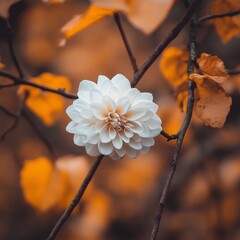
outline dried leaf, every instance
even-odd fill
[[[88,163],[86,159],[82,157],[72,157],[68,156],[57,160],[55,164],[51,163],[49,159],[45,157],[41,157],[31,160],[27,160],[24,164],[24,166],[20,173],[20,182],[24,197],[26,201],[34,207],[41,211],[46,211],[52,208],[64,209],[69,204],[76,192],[87,171],[88,167]]]
[[[100,7],[93,5],[92,4],[84,14],[74,16],[73,18],[62,27],[61,31],[64,35],[65,38],[69,38],[81,31],[87,27],[91,25],[105,17],[108,16],[112,15],[114,12],[114,10]]]
[[[174,3],[174,0],[167,0],[169,1],[161,0],[130,0],[132,1],[128,1],[128,9],[127,16],[129,20],[134,26],[142,31],[146,34],[149,34],[153,32],[165,19],[168,15]],[[161,9],[160,13],[159,9]]]
[[[229,77],[229,76],[225,68],[224,64],[222,60],[216,56],[211,56],[210,54],[202,53],[200,58],[197,61],[199,66],[201,70],[204,74],[205,75],[211,79],[219,83],[221,83]]]
[[[160,61],[160,69],[163,75],[169,82],[174,88],[176,88],[188,80],[187,71],[187,63],[188,55],[187,51],[180,48],[170,47],[169,46],[164,52]]]
[[[149,1],[143,0],[91,0],[95,4],[102,7],[114,9],[117,11],[121,11],[126,14],[128,19],[135,27],[139,29],[146,34],[152,33],[165,19],[168,15],[174,3],[174,0],[164,1],[166,0],[147,0]],[[161,9],[161,14],[159,14],[159,9]]]
[[[20,0],[0,0],[0,16],[4,18],[8,18],[9,16],[9,9],[11,6],[12,5],[15,3],[19,1]]]
[[[40,118],[47,125],[52,125],[57,118],[65,107],[65,103],[64,99],[60,96],[56,94],[48,92],[45,92],[40,89],[25,85],[21,85],[18,90],[18,94],[23,97],[27,91],[29,95],[26,102],[27,107]],[[71,89],[69,79],[63,76],[60,76],[49,73],[43,73],[37,77],[30,80],[33,82],[50,88],[59,89],[69,91]]]
[[[216,28],[217,32],[221,38],[224,43],[225,43],[231,40],[234,36],[240,37],[240,16],[234,16],[232,17],[227,17],[214,19],[212,20]],[[240,9],[240,1],[238,0],[214,0],[211,6],[211,14],[224,13],[229,12]]]
[[[195,114],[208,126],[219,128],[223,127],[224,124],[227,116],[230,110],[230,108],[232,101],[231,97],[229,97],[222,87],[217,83],[212,80],[204,78],[199,80],[200,79],[195,78],[195,82],[197,83],[196,99],[194,109]]]

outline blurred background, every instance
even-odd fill
[[[72,135],[64,131],[69,121],[64,109],[53,125],[47,126],[26,107],[26,113],[41,134],[49,143],[53,151],[49,151],[48,147],[24,117],[20,117],[18,124],[0,143],[0,239],[5,240],[45,239],[79,186],[93,159],[85,155],[84,149],[73,145]],[[216,129],[204,126],[200,121],[194,118],[185,138],[176,172],[164,212],[159,232],[159,239],[165,240],[240,239],[240,115],[239,106],[240,74],[229,79],[228,90],[232,97],[233,103],[224,128]],[[7,24],[11,25],[14,33],[13,42],[19,61],[27,75],[34,77],[44,72],[48,72],[68,77],[72,86],[71,92],[76,93],[80,81],[84,79],[96,81],[99,74],[111,77],[120,72],[131,80],[133,75],[129,59],[113,17],[108,17],[86,29],[68,40],[64,47],[57,46],[61,37],[60,30],[65,23],[75,15],[82,13],[89,7],[89,1],[66,0],[64,4],[46,4],[39,0],[22,0],[11,6],[8,21],[0,17],[0,51],[1,61],[5,66],[5,70],[17,75],[8,49],[7,40],[8,33]],[[149,153],[142,155],[136,159],[125,158],[119,161],[113,161],[105,157],[83,200],[59,234],[57,239],[72,240],[78,239],[91,240],[149,239],[157,205],[169,167],[175,142],[167,142],[161,135],[156,138],[156,143]],[[139,90],[153,93],[155,102],[159,105],[159,115],[163,121],[163,129],[171,135],[177,132],[184,117],[175,101],[173,89],[161,74],[158,59],[144,76],[137,87]],[[182,16],[185,10],[181,1],[177,1],[160,27],[150,35],[146,35],[131,25],[125,16],[120,15],[131,46],[139,65],[151,54],[154,48],[166,35]],[[240,44],[238,38],[234,38],[224,45],[212,25],[208,23],[198,31],[198,51],[217,55],[222,59],[228,69],[236,69],[240,61]],[[40,179],[47,174],[51,175],[51,186],[44,186],[39,198],[31,201],[27,196],[25,186],[22,179],[24,165],[28,160],[44,158],[49,160],[51,171],[47,173],[39,167],[29,181],[36,176]],[[16,87],[0,89],[0,105],[13,112],[17,113],[20,107],[20,100]],[[170,46],[187,46],[189,29],[188,25]],[[11,125],[12,118],[0,110],[0,134]],[[198,11],[199,16],[206,13],[209,1],[203,1],[202,7]],[[63,98],[67,107],[73,101]],[[0,76],[0,84],[9,82]],[[33,189],[39,186],[31,185]]]

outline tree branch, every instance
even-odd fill
[[[105,155],[100,155],[93,163],[88,173],[80,187],[77,193],[72,201],[61,217],[56,224],[52,230],[50,234],[47,239],[48,240],[54,240],[57,235],[57,234],[67,220],[68,219],[75,208],[80,201],[87,187],[95,173],[102,160],[104,156]]]
[[[228,17],[232,17],[240,14],[240,9],[237,10],[225,13],[220,13],[216,14],[208,15],[202,17],[197,20],[197,24],[200,25],[206,21],[218,18]]]
[[[160,134],[164,136],[166,139],[167,137],[167,141],[173,140],[178,138],[178,134],[174,134],[170,135],[163,130],[162,130]]]
[[[158,233],[162,215],[168,193],[171,185],[176,168],[180,153],[184,137],[191,121],[194,104],[194,90],[196,86],[194,82],[189,79],[188,82],[188,97],[186,114],[184,120],[180,129],[177,135],[178,136],[173,155],[172,160],[170,165],[170,169],[164,186],[159,203],[157,209],[155,216],[155,219],[151,236],[151,240],[156,240],[157,234]],[[194,67],[196,60],[196,41],[197,27],[194,17],[191,23],[189,42],[189,50],[188,73],[188,77],[194,71]]]
[[[0,109],[6,113],[8,115],[14,118],[14,120],[10,126],[4,131],[0,137],[0,141],[4,140],[4,139],[8,133],[12,131],[17,125],[22,114],[25,102],[28,96],[27,93],[21,103],[20,108],[17,114],[14,114],[9,111],[6,109],[2,107]]]
[[[122,25],[121,22],[120,17],[118,13],[115,13],[114,16],[115,21],[117,25],[123,40],[126,49],[131,62],[134,73],[136,73],[138,71],[138,67],[136,62],[136,58],[135,58],[133,53],[131,49],[126,35]]]
[[[25,109],[23,109],[22,114],[25,119],[34,131],[38,137],[44,144],[47,148],[49,152],[53,155],[54,155],[54,151],[51,145],[47,139],[48,138],[45,138],[41,132],[37,127],[34,122],[28,115]]]
[[[31,86],[42,90],[45,91],[55,93],[70,99],[75,99],[79,98],[75,94],[66,92],[60,89],[55,89],[46,87],[42,85],[32,82],[28,81],[23,78],[17,77],[7,72],[0,70],[0,76],[6,77],[6,78],[10,79],[16,83],[14,84],[19,84]]]

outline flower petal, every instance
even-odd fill
[[[108,131],[109,131],[109,135],[110,139],[114,139],[115,138],[117,134],[116,135],[116,131],[110,124]]]
[[[105,143],[99,142],[98,145],[99,150],[101,154],[106,155],[110,155],[113,151],[114,150],[113,146],[111,142],[109,143]]]
[[[129,99],[126,97],[122,97],[124,98],[119,99],[116,104],[116,111],[118,114],[122,114],[123,115],[128,112],[128,109],[129,111],[131,105]]]
[[[135,108],[130,110],[123,116],[127,119],[133,121],[135,121],[143,117],[147,113],[147,109],[145,108]]]
[[[116,153],[121,157],[123,157],[126,153],[127,152],[126,147],[123,146],[121,149],[115,149]]]
[[[96,118],[100,120],[104,120],[107,116],[107,112],[106,108],[101,104],[95,103],[91,105],[91,109],[93,114]]]
[[[142,148],[142,147],[141,143],[133,141],[130,141],[129,144],[130,147],[136,150],[141,150]]]
[[[82,80],[79,85],[78,92],[81,91],[91,91],[91,90],[96,88],[96,83],[93,82],[88,80]]]
[[[104,96],[102,99],[102,103],[106,108],[108,113],[109,112],[114,112],[116,108],[115,102],[108,96]]]
[[[106,123],[102,128],[99,135],[100,139],[101,142],[103,143],[107,143],[111,141],[111,139],[109,133],[109,125]]]
[[[113,146],[117,149],[121,149],[123,145],[123,141],[122,141],[121,137],[117,136],[116,138],[112,140]]]
[[[67,131],[70,133],[76,133],[76,129],[77,123],[73,121],[72,121],[67,125],[66,130]]]
[[[147,147],[153,146],[155,142],[153,138],[142,138],[141,142],[142,146]]]
[[[78,145],[79,146],[85,146],[87,138],[86,136],[82,135],[75,134],[73,140],[74,140],[74,144]]]
[[[125,76],[121,74],[118,74],[114,76],[111,81],[114,86],[122,92],[126,91],[131,88],[130,82],[129,81]]]
[[[97,85],[101,87],[103,85],[105,84],[103,83],[110,81],[110,79],[103,75],[99,75],[98,78]]]
[[[92,144],[86,144],[86,150],[87,154],[93,157],[97,157],[96,156],[100,155],[99,148],[98,150],[98,145]]]

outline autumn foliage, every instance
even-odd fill
[[[179,25],[191,1],[137,0],[91,0],[87,1],[69,0],[0,0],[0,141],[1,161],[0,182],[1,186],[0,201],[2,220],[0,228],[0,239],[46,239],[49,234],[66,209],[75,206],[61,227],[56,239],[82,239],[86,240],[121,239],[149,239],[157,219],[161,222],[158,232],[158,239],[240,239],[239,210],[240,156],[239,127],[240,115],[239,106],[240,84],[239,44],[240,32],[240,0],[222,0],[198,1],[199,5],[190,11],[189,19]],[[105,155],[95,173],[91,172],[96,160],[86,154],[84,148],[74,145],[72,137],[65,129],[70,121],[65,110],[77,97],[79,83],[84,80],[97,79],[98,75],[105,75],[111,78],[118,73],[124,74],[128,79],[139,82],[136,87],[147,96],[151,93],[158,109],[156,114],[161,118],[163,131],[155,140],[155,145],[147,152],[134,159],[126,157],[115,162]],[[76,199],[83,182],[90,173],[92,178],[82,197]],[[160,197],[160,207],[164,205],[164,214],[155,216]]]

